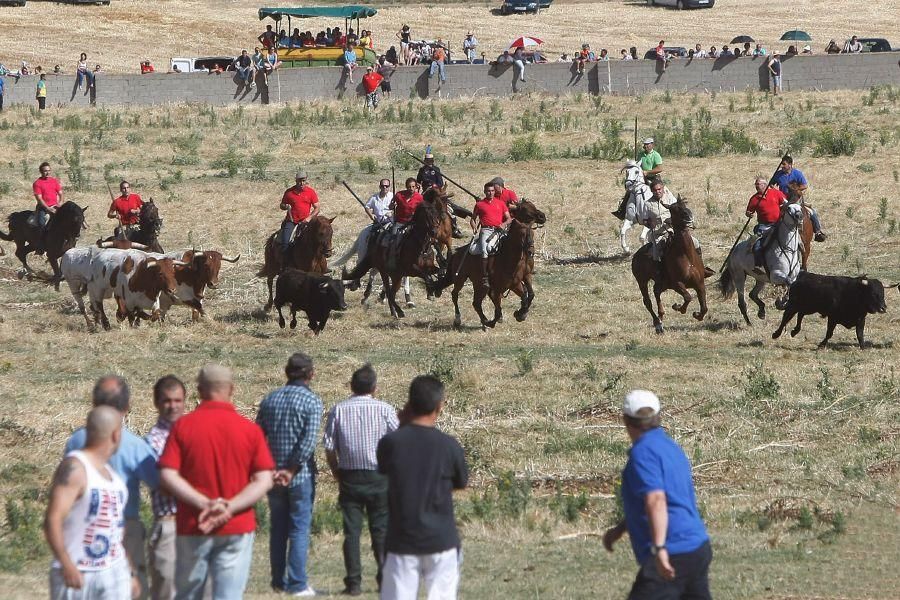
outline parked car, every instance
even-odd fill
[[[0,0],[0,5],[25,6],[26,4],[26,0]]]
[[[891,52],[900,50],[892,48],[891,44],[885,38],[858,38],[858,40],[862,45],[862,52]]]
[[[176,65],[179,72],[185,73],[202,72],[207,72],[212,70],[218,64],[224,71],[234,71],[233,63],[236,57],[220,56],[215,56],[211,57],[189,58],[171,58],[170,63],[170,70],[174,72]]]
[[[500,8],[500,13],[504,15],[519,13],[535,12],[549,8],[553,0],[504,0]]]
[[[691,8],[711,8],[715,5],[715,0],[647,0],[647,3],[652,6],[670,6],[679,10]]]
[[[686,58],[688,55],[688,50],[684,47],[680,47],[664,46],[665,52],[669,55],[680,58]],[[646,52],[643,58],[650,60],[656,60],[656,48],[654,47]]]

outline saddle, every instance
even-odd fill
[[[494,232],[488,237],[487,244],[488,257],[496,255],[499,251],[502,245],[503,240],[508,236],[507,232],[501,228],[496,228]],[[469,243],[469,253],[475,256],[481,256],[480,248],[476,238]]]

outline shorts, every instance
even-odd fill
[[[390,81],[383,81],[380,83],[380,87],[382,91],[382,92],[387,93],[391,92],[391,85]]]
[[[780,75],[773,75],[773,83],[775,87],[781,88],[782,86],[782,76]]]

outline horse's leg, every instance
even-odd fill
[[[296,329],[297,325],[297,311],[298,309],[292,302],[291,307],[291,320],[289,325],[291,329]]]
[[[758,305],[758,319],[765,319],[766,313],[766,308],[765,304],[759,296],[760,291],[765,287],[765,282],[757,280],[756,283],[749,293],[749,297]]]
[[[691,295],[688,291],[684,283],[679,281],[674,283],[672,289],[681,295],[684,301],[680,306],[677,303],[672,305],[673,310],[677,310],[683,314],[686,314],[687,307],[692,299]]]
[[[521,299],[521,304],[519,309],[514,312],[514,316],[519,323],[526,319],[535,296],[531,283],[529,278],[525,278],[517,288],[513,290]]]
[[[401,286],[402,277],[398,276],[393,276],[389,277],[383,274],[383,280],[385,284],[386,294],[388,303],[391,309],[391,314],[396,318],[403,318],[405,315],[404,311],[402,310],[396,300],[396,296]]]
[[[27,255],[33,251],[33,247],[27,242],[20,246],[18,244],[15,252],[15,256],[19,259],[22,264],[24,269],[23,274],[29,274],[34,273],[30,267],[27,262]]]
[[[410,276],[403,277],[402,282],[405,298],[406,303],[406,307],[411,308],[415,307],[415,303],[412,301],[410,287],[410,278]]]
[[[282,313],[282,306],[280,305],[275,307],[278,314],[278,319],[279,327],[283,329],[285,328],[286,324],[284,317]]]
[[[629,229],[632,227],[633,223],[627,218],[623,220],[622,225],[620,231],[620,244],[623,251],[627,253],[630,252],[630,248],[627,242],[626,235]]]
[[[668,288],[663,287],[660,283],[654,280],[653,286],[653,290],[656,302],[658,314],[660,320],[664,319],[665,313],[664,307],[661,303],[661,295],[663,291]]]
[[[264,312],[270,312],[272,308],[274,300],[273,299],[273,282],[275,275],[269,274],[267,276],[268,298],[267,302],[264,306]]]
[[[368,274],[368,278],[366,286],[364,290],[363,297],[361,303],[364,307],[368,307],[368,299],[371,293],[375,278],[376,269],[371,269]]]
[[[494,317],[490,326],[492,327],[498,323],[502,323],[503,320],[502,315],[502,294],[499,290],[490,289],[489,296],[494,306]]]
[[[479,317],[482,325],[482,329],[485,330],[489,325],[489,321],[484,314],[482,304],[488,290],[484,287],[479,279],[478,281],[472,280],[474,290],[473,295],[473,300],[472,305]],[[493,322],[489,326],[493,327]]]
[[[746,274],[741,267],[733,268],[729,266],[730,271],[731,269],[732,278],[737,295],[739,308],[742,315],[748,325],[752,325],[747,312],[746,300],[744,296],[745,288]]]
[[[457,329],[461,327],[461,312],[459,306],[459,293],[465,282],[465,277],[457,277],[454,282],[453,288],[451,294],[452,301],[454,306],[455,312],[453,327]]]
[[[650,296],[648,287],[649,281],[648,279],[637,279],[637,281],[642,297],[645,308],[651,314],[653,323],[656,333],[660,334],[664,333],[664,328],[661,320],[653,310],[653,304]]]
[[[51,267],[53,274],[52,281],[54,285],[55,291],[59,291],[60,285],[61,280],[62,282],[62,276],[59,265],[58,258],[54,257],[52,258],[48,256],[48,261]]]
[[[697,321],[702,321],[708,312],[708,307],[706,299],[705,279],[703,273],[698,274],[699,281],[693,289],[695,290],[700,306],[700,311],[692,313],[692,315]]]

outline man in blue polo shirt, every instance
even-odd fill
[[[696,600],[711,599],[707,577],[712,556],[709,538],[698,510],[693,485],[690,463],[682,449],[660,426],[660,401],[651,391],[633,390],[626,396],[623,407],[623,420],[632,443],[628,460],[622,474],[621,490],[625,519],[605,533],[603,539],[604,547],[611,552],[616,541],[627,531],[640,569],[632,587],[629,600],[690,598]]]
[[[770,186],[775,186],[788,198],[789,202],[801,202],[808,187],[808,181],[801,171],[793,167],[793,158],[789,155],[784,155],[779,167],[770,181]],[[817,213],[811,205],[804,201],[804,206],[809,210],[815,236],[815,241],[823,242],[827,237],[823,230]]]

